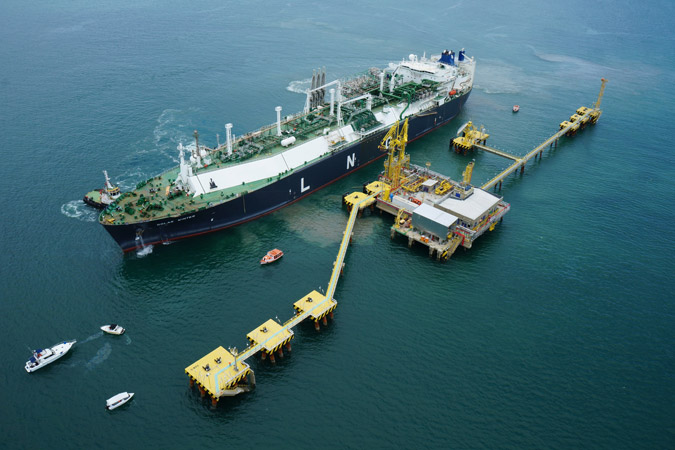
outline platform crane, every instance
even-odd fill
[[[601,78],[601,88],[596,102],[594,105],[594,109],[599,109],[601,104],[604,93],[605,85],[608,80],[604,78]]]
[[[405,154],[405,147],[407,142],[408,122],[408,118],[401,126],[398,120],[384,136],[379,146],[379,150],[388,151],[388,157],[384,165],[385,170],[384,177],[389,182],[391,191],[396,190],[400,185],[400,180],[401,168],[408,165],[410,160],[410,156]]]

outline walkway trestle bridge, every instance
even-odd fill
[[[377,189],[369,194],[365,194],[352,205],[341,243],[335,260],[327,289],[324,294],[314,290],[292,304],[296,313],[283,324],[273,319],[268,320],[247,334],[248,346],[240,352],[234,347],[226,349],[220,346],[184,369],[192,386],[197,385],[202,397],[209,395],[212,401],[212,405],[216,406],[219,399],[250,391],[255,385],[255,375],[245,360],[260,352],[262,361],[268,358],[275,363],[275,356],[284,357],[284,347],[288,353],[292,350],[290,342],[294,337],[293,328],[306,319],[314,321],[316,330],[320,330],[320,322],[327,326],[327,318],[333,318],[333,312],[337,305],[334,294],[345,265],[344,261],[348,247],[353,237],[353,229],[357,218],[363,209],[374,204],[382,189]]]
[[[480,187],[484,190],[488,190],[498,185],[500,190],[504,179],[519,169],[522,174],[528,161],[542,156],[544,150],[548,147],[557,147],[559,139],[563,136],[574,136],[578,130],[585,128],[589,124],[595,124],[602,113],[600,107],[607,79],[601,78],[602,83],[598,97],[592,108],[582,106],[577,109],[575,114],[571,116],[569,121],[560,122],[559,131],[550,137],[523,156],[517,156],[504,151],[486,145],[486,141],[489,136],[482,127],[478,129],[470,122],[461,127],[456,138],[451,141],[451,146],[457,152],[463,152],[474,149],[479,149],[514,161],[510,166]]]

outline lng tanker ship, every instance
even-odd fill
[[[325,71],[314,72],[303,112],[281,118],[281,107],[276,107],[276,123],[237,137],[232,134],[232,124],[226,124],[226,142],[213,148],[201,145],[196,130],[194,146],[189,151],[179,144],[180,165],[139,184],[133,191],[123,193],[101,212],[99,221],[125,252],[148,245],[167,242],[222,229],[254,219],[290,204],[385,155],[377,146],[395,121],[409,118],[409,142],[448,122],[458,114],[472,90],[476,61],[462,50],[457,54],[446,50],[440,55],[430,57],[413,55],[384,69],[374,68],[352,78],[325,83]]]

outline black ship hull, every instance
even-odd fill
[[[376,160],[386,155],[378,147],[389,128],[371,135],[324,158],[293,171],[293,173],[267,186],[205,209],[185,214],[181,216],[128,224],[114,225],[102,224],[105,228],[125,252],[149,245],[172,241],[219,230],[240,224],[255,219],[279,209],[305,197]],[[447,123],[457,115],[468,98],[471,91],[447,103],[409,118],[408,131],[409,143]]]

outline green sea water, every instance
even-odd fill
[[[21,2],[10,0],[0,6],[0,112],[4,147],[1,171],[0,307],[2,346],[0,409],[0,448],[518,448],[675,448],[674,193],[675,158],[673,154],[674,10],[672,2],[450,2],[212,2]],[[312,290],[326,286],[348,216],[340,197],[377,178],[379,161],[289,207],[239,227],[124,256],[81,200],[85,192],[102,186],[104,168],[124,190],[178,163],[177,144],[190,142],[193,129],[211,146],[229,121],[238,135],[275,121],[277,104],[288,114],[302,109],[312,70],[325,66],[330,80],[409,56],[463,48],[478,61],[474,89],[462,113],[450,124],[409,145],[412,162],[459,179],[468,161],[475,160],[474,183],[485,182],[509,164],[490,153],[455,154],[447,148],[458,127],[469,119],[487,128],[489,145],[522,155],[548,137],[580,106],[592,106],[604,77],[608,79],[600,121],[527,165],[524,175],[508,177],[501,193],[512,208],[501,225],[443,264],[429,258],[425,249],[388,236],[392,217],[375,213],[358,219],[337,290],[335,320],[317,333],[310,323],[297,327],[292,354],[275,364],[250,359],[258,384],[254,392],[222,401],[215,409],[190,387],[183,369],[219,345],[245,347],[245,334],[270,318],[289,319],[293,302]],[[67,339],[79,340],[67,357],[31,375],[22,368],[31,350]],[[111,413],[104,409],[106,399],[123,390],[137,393],[131,403]],[[275,246],[286,251],[280,263],[260,268],[259,258]],[[115,321],[128,329],[121,338],[102,334],[99,326]]]

